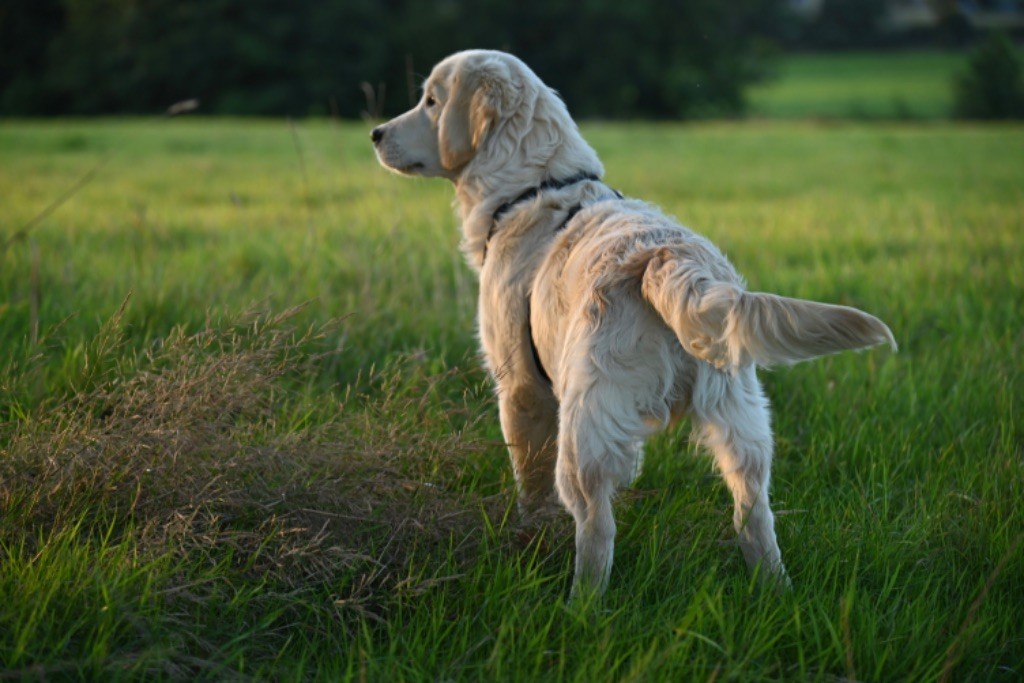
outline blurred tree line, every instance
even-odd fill
[[[76,115],[162,112],[175,102],[195,99],[206,114],[387,116],[407,109],[432,65],[452,51],[475,47],[502,49],[518,54],[550,85],[559,90],[575,114],[584,117],[685,118],[742,114],[744,86],[769,74],[778,46],[824,49],[877,46],[885,0],[827,0],[812,21],[793,13],[791,0],[433,0],[0,0],[0,115]]]
[[[212,114],[277,115],[333,114],[344,117],[392,114],[406,109],[432,65],[450,52],[473,47],[504,49],[518,54],[566,98],[574,112],[582,116],[684,117],[741,111],[743,86],[762,75],[768,49],[787,19],[782,0],[679,0],[664,2],[624,2],[620,0],[332,0],[202,0],[3,0],[0,4],[0,113],[8,115],[83,115],[109,113],[160,113],[177,100],[199,99],[201,112]]]

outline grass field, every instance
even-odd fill
[[[685,426],[650,443],[643,475],[617,502],[619,534],[612,586],[600,606],[566,605],[573,540],[564,522],[527,543],[516,535],[511,481],[490,390],[474,352],[475,283],[460,255],[446,183],[399,179],[376,168],[362,124],[179,120],[4,123],[0,136],[0,679],[546,680],[1019,680],[1024,673],[1024,367],[1024,127],[816,124],[588,125],[583,131],[602,155],[613,187],[658,203],[717,242],[757,289],[863,307],[891,324],[901,350],[850,354],[762,374],[774,408],[777,450],[773,495],[781,547],[795,586],[783,597],[758,591],[731,539],[731,500],[706,459],[687,445]]]
[[[968,56],[963,52],[909,51],[884,53],[836,53],[787,55],[780,60],[775,77],[753,88],[750,93],[750,109],[753,116],[781,118],[924,120],[951,118],[953,95],[952,82],[957,74],[966,67]]]

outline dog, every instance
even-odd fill
[[[616,489],[629,484],[641,470],[643,440],[688,415],[696,438],[711,451],[734,500],[733,521],[746,564],[774,584],[790,585],[777,542],[768,495],[773,444],[768,404],[756,374],[756,367],[789,364],[832,353],[896,343],[890,329],[878,319],[857,309],[748,291],[734,267],[712,243],[646,203],[626,198],[603,182],[604,169],[594,150],[585,142],[561,99],[515,56],[496,51],[473,50],[456,53],[440,62],[425,81],[422,98],[413,109],[373,129],[370,136],[380,164],[399,174],[445,178],[454,183],[465,257],[479,275],[478,333],[486,365],[495,382],[501,423],[517,483],[519,513],[525,521],[546,519],[561,503],[575,518],[575,568],[571,596],[603,593],[610,577],[616,528],[612,504]]]

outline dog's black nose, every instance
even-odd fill
[[[371,139],[374,144],[379,143],[382,139],[384,135],[384,131],[381,127],[377,127],[372,130],[370,134]]]

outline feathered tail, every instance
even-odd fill
[[[642,279],[643,295],[676,334],[687,352],[724,370],[732,370],[751,363],[763,366],[794,363],[842,351],[861,349],[886,343],[894,350],[898,347],[889,328],[877,318],[853,308],[742,290],[737,284],[715,280],[707,269],[692,261],[659,255],[650,261]]]

